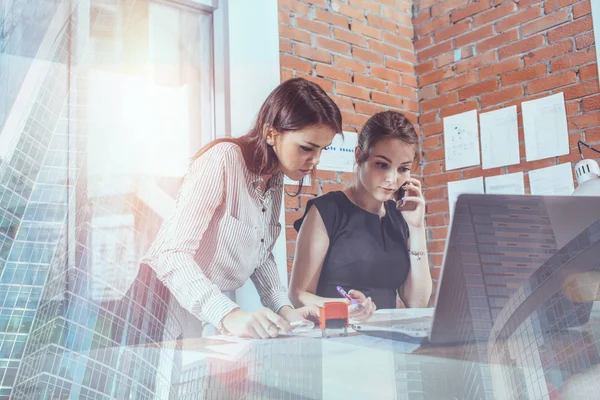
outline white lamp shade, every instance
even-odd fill
[[[578,196],[600,196],[600,168],[598,164],[595,160],[585,159],[578,162],[575,166],[575,172],[578,184],[577,188],[574,190],[573,195]]]
[[[588,180],[580,185],[574,190],[573,195],[578,196],[600,196],[600,178],[595,178],[597,179]]]

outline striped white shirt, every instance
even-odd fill
[[[197,159],[190,167],[179,190],[173,215],[164,222],[151,248],[142,261],[153,268],[158,277],[180,303],[185,308],[201,320],[218,327],[223,317],[239,306],[221,292],[236,290],[251,278],[258,291],[263,305],[277,312],[282,306],[291,305],[286,288],[280,280],[272,249],[281,230],[279,219],[283,187],[283,174],[279,172],[272,176],[264,195],[260,188],[262,177],[247,170],[241,150],[236,144],[224,142],[214,146]]]

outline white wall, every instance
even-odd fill
[[[260,107],[268,95],[280,82],[278,15],[277,0],[262,0],[258,1],[240,0],[222,0],[219,6],[226,16],[224,43],[226,61],[225,72],[222,85],[228,86],[228,92],[225,98],[229,114],[228,119],[231,135],[237,137],[246,133],[252,125]],[[236,291],[236,301],[245,310],[255,310],[262,307],[257,291],[249,280],[246,285]],[[287,285],[287,273],[285,235],[285,228],[282,232],[274,248],[274,254],[283,284]],[[283,203],[279,222],[285,227],[285,218]]]
[[[594,35],[597,60],[598,64],[599,76],[600,78],[600,1],[596,0],[591,0],[591,8],[592,14]]]

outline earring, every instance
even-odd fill
[[[268,145],[273,146],[274,144],[273,140],[272,139],[268,139],[267,142]]]

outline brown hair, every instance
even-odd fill
[[[417,162],[419,158],[419,138],[412,123],[408,120],[404,114],[394,111],[385,111],[372,115],[362,128],[358,137],[358,146],[361,150],[361,154],[356,161],[359,166],[367,160],[370,154],[371,149],[380,141],[387,138],[399,139],[414,148],[415,154],[413,162]]]
[[[221,142],[229,142],[237,144],[241,149],[247,167],[251,172],[261,175],[274,174],[278,169],[278,159],[272,147],[267,145],[264,127],[270,127],[279,132],[293,131],[316,125],[325,125],[337,133],[342,132],[342,119],[340,110],[335,103],[319,85],[302,78],[295,78],[283,82],[272,91],[263,104],[256,118],[254,125],[247,134],[238,138],[229,138],[219,139],[204,146],[192,159],[195,160],[212,147]],[[298,194],[302,187],[302,181],[300,182]]]

